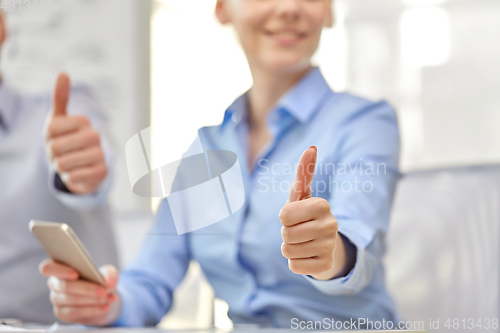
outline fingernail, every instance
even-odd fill
[[[104,310],[108,310],[109,308],[109,304],[106,304],[99,307],[101,308],[99,309]]]
[[[61,179],[64,183],[68,182],[70,179],[69,174],[66,172],[62,172],[60,175]]]
[[[117,298],[116,294],[112,294],[108,296],[108,300],[111,302],[116,302],[118,300],[118,296]]]
[[[97,289],[97,293],[96,291],[98,297],[103,298],[107,298],[108,294],[107,294],[106,290],[102,289]]]
[[[317,148],[318,147],[314,146],[309,147],[312,148],[316,150],[317,153]]]

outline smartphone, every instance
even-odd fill
[[[46,252],[54,261],[71,267],[77,271],[81,278],[105,287],[104,279],[93,262],[88,252],[75,233],[67,224],[32,220],[29,224],[30,230],[38,240]]]

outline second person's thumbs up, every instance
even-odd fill
[[[52,117],[57,116],[66,116],[66,111],[69,98],[70,90],[70,79],[66,73],[60,73],[57,79],[56,84],[54,90],[53,98],[53,102]]]
[[[45,133],[45,143],[47,154],[66,187],[74,194],[89,194],[96,191],[107,175],[108,171],[105,161],[99,133],[91,127],[89,119],[82,115],[67,115],[67,108],[70,95],[70,81],[67,73],[61,73],[58,77],[54,89],[52,111],[48,118]]]
[[[334,277],[343,263],[336,262],[335,252],[338,243],[342,241],[338,234],[338,226],[336,220],[331,212],[329,203],[324,199],[311,196],[311,184],[313,179],[317,156],[317,148],[312,146],[303,153],[299,161],[296,176],[291,188],[287,202],[278,215],[283,226],[281,230],[283,241],[281,249],[283,256],[288,259],[289,269],[296,274],[310,275],[317,279],[326,280]]]

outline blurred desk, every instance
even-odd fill
[[[354,330],[350,331],[326,330],[313,330],[289,329],[283,328],[279,329],[275,328],[250,328],[229,330],[219,329],[209,329],[205,330],[201,329],[191,330],[171,330],[149,329],[132,329],[128,328],[124,329],[114,328],[112,329],[88,330],[85,332],[100,332],[107,331],[115,333],[121,332],[128,333],[152,333],[156,332],[173,333],[221,333],[246,333],[250,332],[269,333],[281,333],[304,332],[317,332],[352,333],[370,332],[371,333],[395,333],[399,332],[410,333],[424,333],[428,331],[397,330]],[[56,332],[62,332],[64,331],[58,330]]]
[[[231,332],[236,333],[246,333],[250,332],[269,333],[281,333],[304,332],[310,332],[314,331],[342,333],[368,332],[373,333],[395,333],[399,332],[410,333],[424,333],[427,331],[409,330],[330,330],[314,330],[288,329],[251,328],[237,328],[233,330],[217,329],[189,329],[169,330],[154,328],[89,328],[81,326],[67,326],[61,325],[56,328],[48,326],[46,327],[34,327],[22,332],[28,332],[61,333],[66,332],[70,333],[81,332],[90,333],[88,332],[105,333],[186,333],[227,333]]]

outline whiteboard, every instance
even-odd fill
[[[2,51],[1,65],[2,73],[8,83],[23,91],[38,93],[50,93],[58,71],[66,70],[74,83],[85,83],[93,89],[105,109],[110,122],[109,127],[116,157],[114,186],[110,197],[112,205],[120,211],[149,209],[149,200],[136,197],[132,192],[128,178],[124,158],[124,147],[127,140],[140,130],[149,125],[149,32],[150,2],[133,0],[22,0],[8,1],[2,0],[3,7],[9,31],[7,40]]]

